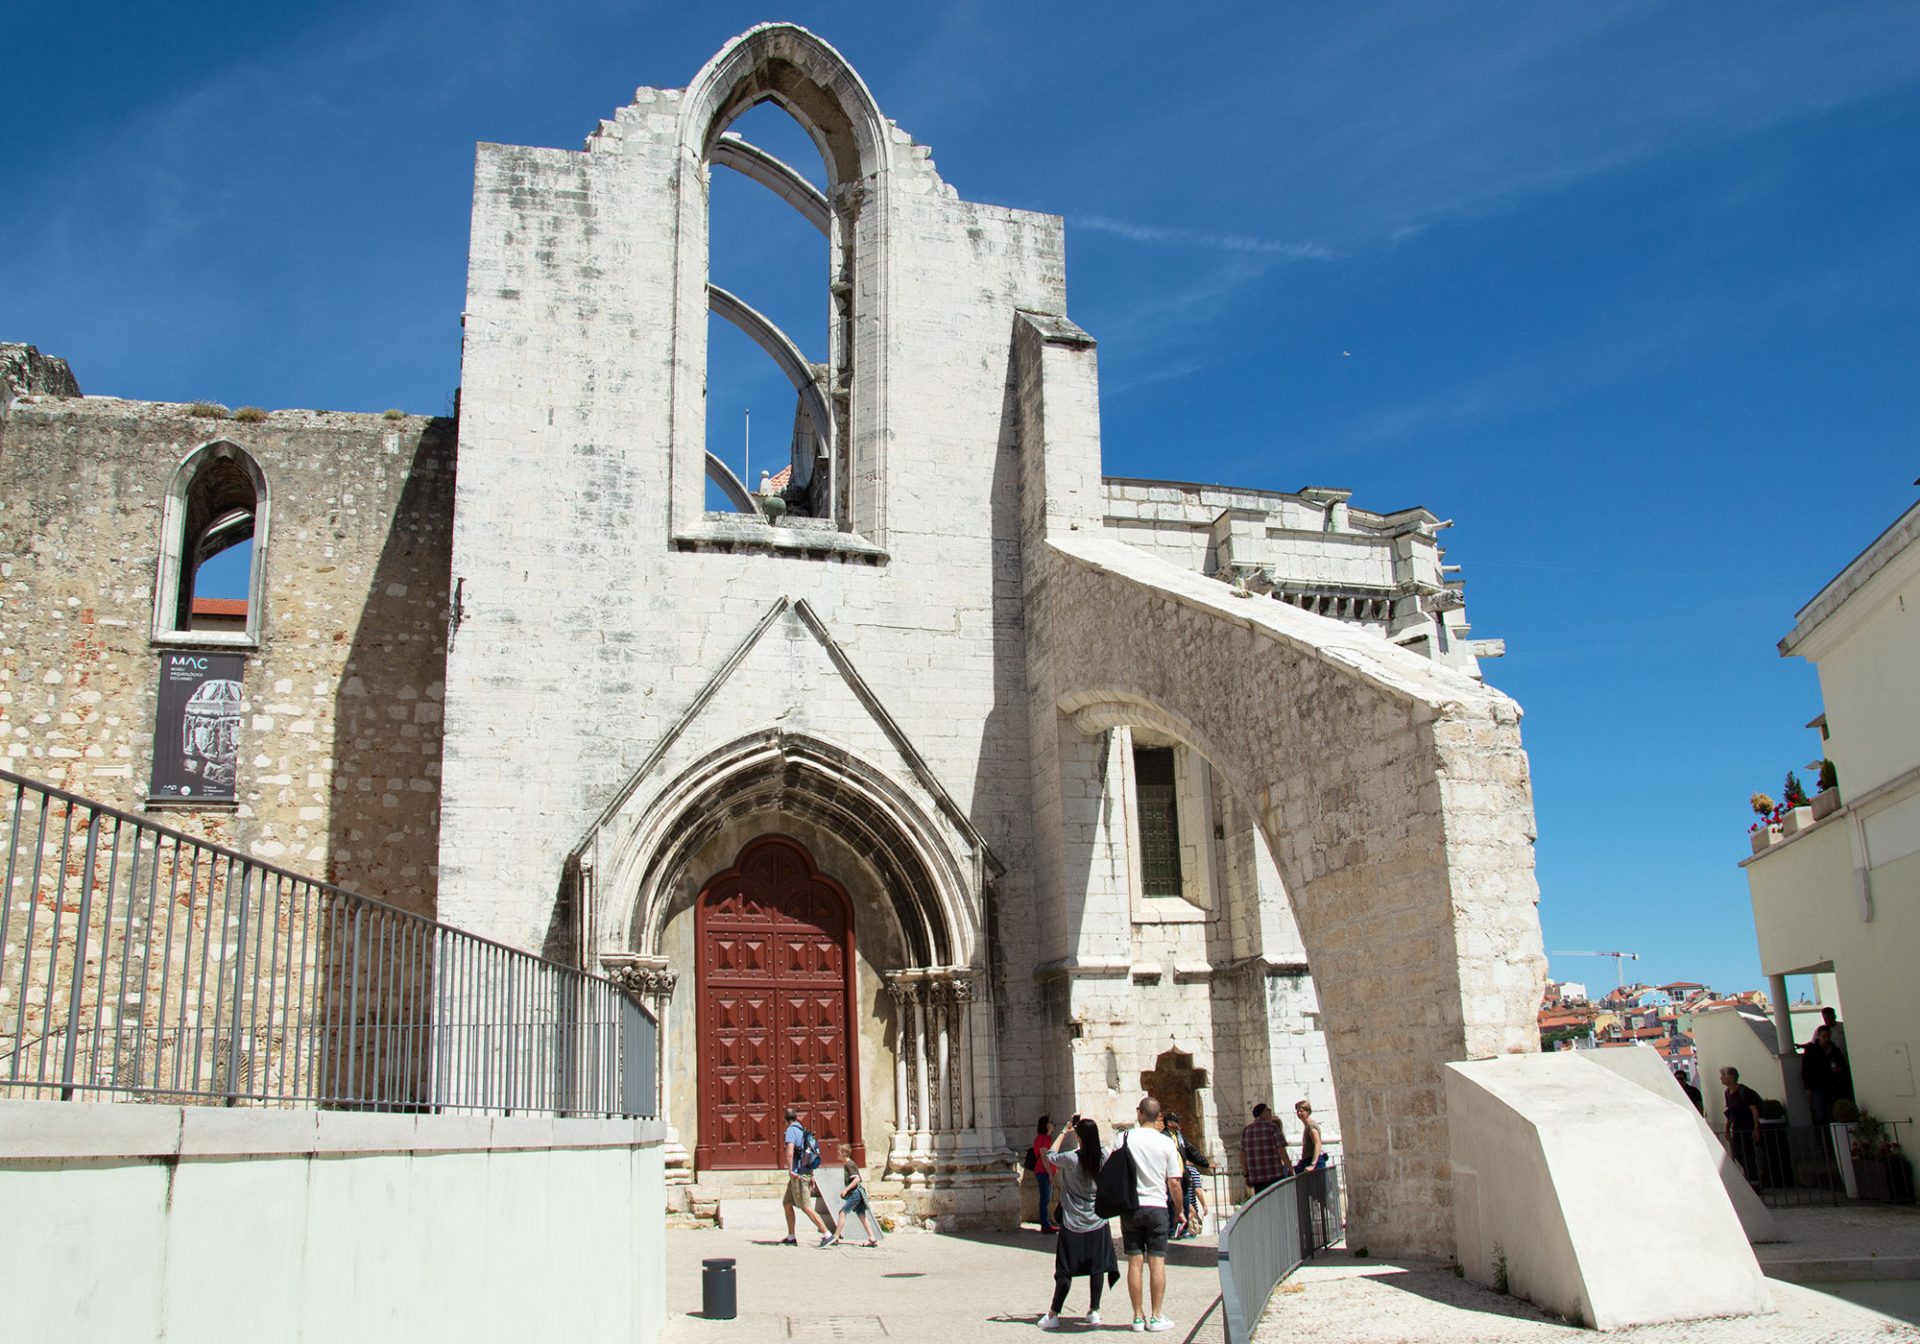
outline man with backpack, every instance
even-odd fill
[[[1121,1215],[1123,1249],[1127,1260],[1127,1282],[1134,1313],[1133,1328],[1137,1331],[1163,1332],[1173,1329],[1173,1322],[1162,1313],[1166,1284],[1165,1265],[1173,1210],[1182,1208],[1181,1159],[1176,1143],[1166,1135],[1161,1103],[1148,1095],[1137,1106],[1138,1126],[1127,1132],[1115,1156],[1132,1170],[1134,1185],[1133,1209]]]
[[[824,1247],[832,1242],[832,1234],[813,1206],[813,1174],[820,1164],[820,1150],[817,1137],[799,1122],[797,1109],[789,1106],[785,1111],[786,1126],[782,1143],[782,1164],[787,1174],[786,1190],[782,1201],[788,1234],[780,1245],[797,1245],[795,1210],[803,1211],[821,1235],[820,1245]]]

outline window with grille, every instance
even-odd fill
[[[1177,809],[1174,752],[1172,748],[1135,747],[1133,754],[1140,848],[1140,868],[1144,893],[1149,896],[1179,896],[1183,894]]]

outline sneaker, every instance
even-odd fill
[[[797,1242],[796,1238],[792,1236],[788,1236],[776,1244],[783,1246],[796,1246]]]
[[[1058,1329],[1061,1324],[1060,1318],[1052,1312],[1047,1312],[1040,1317],[1037,1323],[1039,1329],[1050,1331]]]
[[[1093,1327],[1098,1327],[1102,1325],[1102,1320],[1099,1312],[1097,1310],[1090,1311],[1084,1319],[1086,1324]]]
[[[822,1237],[817,1245],[821,1248],[831,1247],[835,1242],[835,1237],[829,1234]]]
[[[1157,1315],[1146,1323],[1145,1329],[1150,1332],[1160,1332],[1169,1331],[1175,1328],[1172,1320],[1162,1315]]]
[[[1133,1318],[1131,1327],[1134,1332],[1144,1332],[1147,1328],[1147,1323],[1145,1319],[1137,1316]]]

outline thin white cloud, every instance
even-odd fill
[[[1069,224],[1138,242],[1161,243],[1209,250],[1242,253],[1305,261],[1335,260],[1338,254],[1322,244],[1272,240],[1245,235],[1222,233],[1183,227],[1142,225],[1098,215],[1077,215],[1070,218]]]

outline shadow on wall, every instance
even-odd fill
[[[364,601],[336,694],[328,881],[431,919],[436,910],[442,716],[449,622],[450,561],[455,469],[456,421],[435,417],[421,429]]]

